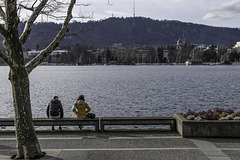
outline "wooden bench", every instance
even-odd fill
[[[65,126],[72,126],[76,125],[89,126],[95,126],[95,131],[98,132],[99,130],[99,118],[91,119],[86,119],[68,118],[57,119],[39,118],[33,118],[34,126],[53,126],[51,125],[60,126],[58,125]],[[11,118],[0,118],[0,126],[14,126],[14,120]]]
[[[176,122],[174,118],[172,117],[102,117],[104,118],[100,118],[100,124],[101,126],[100,131],[103,132],[105,131],[104,126],[109,125],[170,125],[170,131],[175,131],[176,129]]]

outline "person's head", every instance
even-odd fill
[[[84,96],[85,95],[80,95],[78,98],[78,100],[81,100],[85,101]]]
[[[57,101],[58,97],[59,96],[54,96],[53,100],[54,99],[56,99]]]

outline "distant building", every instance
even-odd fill
[[[111,51],[115,51],[124,50],[125,48],[122,43],[114,43],[113,45],[109,46],[109,50]]]
[[[33,50],[32,51],[28,51],[24,52],[24,57],[28,59],[31,59],[37,56],[40,52],[41,51]],[[57,50],[53,51],[50,55],[61,55],[65,53],[66,54],[68,54],[68,51],[66,50]]]
[[[114,43],[114,44],[108,47],[110,52],[111,52],[111,61],[116,61],[120,62],[118,61],[124,61],[127,57],[128,59],[127,48],[124,47],[122,43]]]
[[[68,51],[66,50],[57,50],[53,51],[50,55],[57,55],[68,54]]]
[[[229,61],[229,55],[231,54],[232,50],[233,49],[227,49],[227,52],[221,55],[220,60],[221,61]]]
[[[40,51],[33,50],[31,51],[24,52],[24,58],[31,59],[37,56],[40,52]]]
[[[178,42],[177,40],[177,45],[176,46],[177,50],[181,50],[182,48],[185,44],[186,43],[184,34],[183,33],[182,38],[179,38]]]
[[[102,49],[99,48],[92,50],[92,54],[98,55],[102,55],[104,53],[105,49]]]
[[[147,56],[149,52],[149,50],[147,49],[142,48],[138,48],[137,50],[138,54],[138,58],[140,58],[143,64],[144,63],[145,63]]]
[[[236,42],[236,45],[232,48],[240,48],[240,42]]]
[[[205,44],[191,44],[194,45],[195,48],[203,49],[203,50],[207,48],[207,45]]]
[[[95,56],[97,63],[104,63],[104,55],[105,49],[98,48],[93,50],[92,51],[92,55],[96,55]]]

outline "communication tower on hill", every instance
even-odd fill
[[[135,0],[133,2],[133,17],[135,17]]]

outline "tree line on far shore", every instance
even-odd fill
[[[106,64],[110,64],[131,65],[141,63],[161,63],[165,64],[178,63],[184,63],[190,59],[200,60],[205,63],[227,62],[225,63],[240,62],[240,50],[236,48],[234,49],[229,49],[229,46],[221,45],[219,46],[211,45],[204,49],[195,46],[190,44],[184,44],[180,49],[175,45],[169,45],[165,47],[160,47],[146,46],[124,47],[124,49],[111,49],[111,47],[100,49],[85,45],[77,45],[71,49],[68,47],[61,47],[61,49],[68,50],[68,53],[58,54],[54,55],[50,55],[43,61],[49,63],[62,64],[79,65]],[[6,64],[0,59],[0,64],[2,65]],[[25,59],[26,63],[27,62],[32,59]]]
[[[240,51],[237,49],[231,49],[227,46],[222,45],[218,46],[211,45],[206,48],[200,48],[190,44],[184,44],[180,49],[175,45],[169,45],[165,47],[161,47],[153,48],[155,47],[144,45],[146,46],[125,47],[122,49],[112,49],[112,47],[107,47],[102,49],[98,49],[90,46],[84,45],[77,45],[71,49],[65,47],[62,49],[67,49],[68,53],[53,55],[48,56],[44,61],[48,63],[65,64],[81,65],[104,64],[124,64],[128,65],[140,63],[184,63],[190,59],[200,60],[204,63],[229,62],[239,62],[240,58]],[[25,60],[29,62],[29,59]]]

